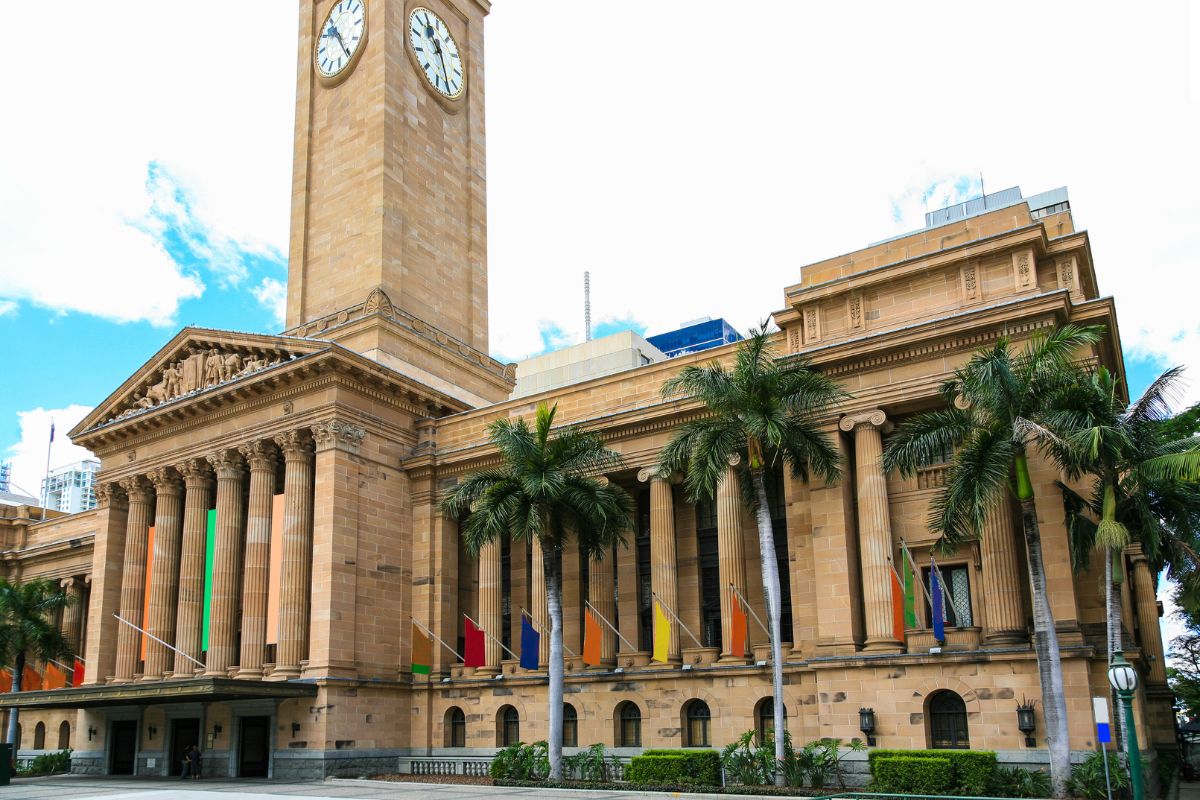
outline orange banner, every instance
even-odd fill
[[[0,693],[11,693],[13,686],[12,673],[6,668],[0,670]]]
[[[280,591],[281,587],[283,518],[284,508],[284,493],[273,495],[270,529],[269,568],[266,619],[266,644],[278,644],[279,612]]]
[[[44,689],[49,690],[65,688],[67,684],[67,676],[64,670],[52,663],[48,663],[45,670],[43,685]]]
[[[583,660],[586,665],[597,666],[601,664],[601,652],[602,630],[592,611],[585,609],[584,628]]]
[[[748,632],[747,614],[743,608],[740,596],[730,588],[733,594],[731,606],[731,640],[730,651],[733,656],[742,657],[746,655]]]
[[[26,691],[41,690],[43,687],[42,676],[31,667],[27,665],[24,667],[21,685],[22,691]]]
[[[155,526],[150,526],[148,531],[144,593],[141,627],[149,629],[149,607],[151,592],[151,582],[154,559],[155,535]],[[145,634],[140,634],[140,658],[145,661],[148,639]]]

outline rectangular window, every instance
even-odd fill
[[[700,577],[701,639],[706,647],[722,647],[719,561],[716,503],[708,500],[696,504],[697,534],[697,543]]]
[[[965,564],[951,565],[938,565],[940,577],[946,584],[943,588],[944,621],[947,627],[973,627],[973,618],[970,590],[969,567]],[[929,597],[925,597],[925,617],[928,627],[932,627],[932,612],[929,602]],[[931,590],[930,567],[921,569],[926,590]]]
[[[639,632],[639,649],[646,651],[652,650],[653,646],[652,622],[653,618],[650,540],[650,513],[649,490],[639,493],[637,500],[637,526],[635,540],[637,584],[637,600]]]

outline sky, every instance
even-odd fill
[[[1178,1],[1131,6],[1117,3],[741,3],[671,0],[612,6],[557,0],[496,0],[487,22],[488,245],[492,355],[511,361],[583,339],[582,272],[590,270],[597,333],[629,327],[651,335],[704,315],[723,316],[743,331],[783,306],[783,287],[799,281],[800,266],[921,227],[925,210],[1018,184],[1027,195],[1067,185],[1077,227],[1089,229],[1101,293],[1115,297],[1132,393],[1167,366],[1182,364],[1200,374],[1200,226],[1200,4]],[[52,467],[84,457],[64,434],[185,325],[278,333],[285,291],[298,15],[295,0],[242,3],[234,20],[221,4],[129,0],[116,15],[110,5],[71,0],[60,5],[73,24],[55,27],[52,49],[38,36],[8,37],[8,63],[27,65],[5,86],[7,121],[0,132],[0,357],[9,384],[0,395],[0,460],[12,460],[16,489],[38,493],[51,420],[57,425]],[[1200,400],[1200,375],[1194,373],[1187,400]]]

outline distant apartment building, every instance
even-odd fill
[[[97,503],[94,488],[94,477],[100,466],[99,460],[84,460],[55,470],[43,481],[42,495],[45,499],[47,509],[68,513],[75,513],[95,508]]]
[[[701,351],[738,341],[743,338],[727,321],[721,318],[715,319],[704,317],[684,324],[678,329],[646,337],[647,341],[670,358]]]

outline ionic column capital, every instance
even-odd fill
[[[664,473],[657,465],[640,469],[637,474],[637,481],[644,483],[653,480],[662,480],[674,484],[680,483],[682,478],[678,473]]]
[[[885,412],[879,409],[873,409],[843,416],[839,422],[839,428],[845,432],[857,431],[866,428],[878,429],[885,433],[893,427],[888,420]]]
[[[315,441],[317,450],[325,450],[335,447],[358,448],[366,434],[365,429],[335,418],[317,423],[310,428]]]
[[[76,582],[75,575],[61,579],[59,583],[60,588],[70,591],[75,586]]]
[[[277,451],[271,441],[267,439],[262,439],[240,445],[237,449],[249,465],[251,471],[269,471],[274,469],[277,458]]]
[[[104,483],[96,486],[94,490],[98,506],[104,508],[123,508],[127,506],[127,497],[121,487],[116,483]]]
[[[179,473],[173,467],[160,467],[149,472],[147,477],[154,486],[156,493],[160,495],[176,495],[180,494],[182,487]]]
[[[235,479],[240,478],[244,470],[244,464],[240,455],[233,449],[227,449],[210,454],[205,457],[215,473],[218,479]]]
[[[119,483],[121,488],[125,493],[130,502],[149,502],[153,491],[150,483],[145,476],[137,475],[123,479]]]
[[[307,429],[295,429],[275,436],[274,440],[284,457],[285,461],[307,460],[313,449],[313,443]]]

